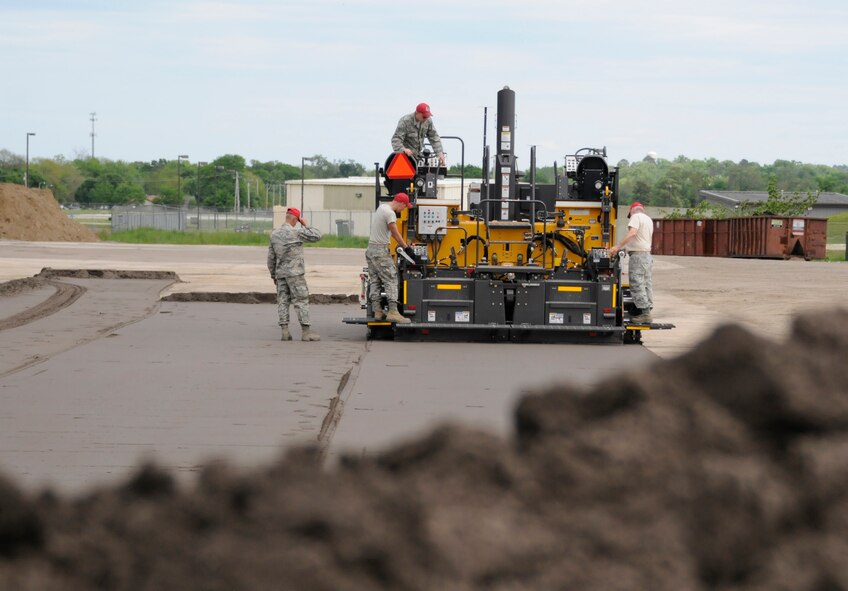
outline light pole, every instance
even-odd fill
[[[304,190],[305,168],[305,162],[307,161],[314,162],[316,158],[314,157],[302,157],[301,194],[301,201],[300,206],[301,214],[304,215]]]
[[[178,155],[177,162],[177,198],[180,208],[183,205],[181,197],[181,182],[180,165],[182,159],[187,159],[190,157],[187,155]]]
[[[95,128],[94,124],[97,120],[96,116],[96,112],[90,112],[90,118],[92,129],[90,134],[91,138],[91,158],[94,159],[95,155],[95,148],[94,150],[95,142]]]
[[[200,167],[209,164],[206,162],[198,162],[197,165],[196,193],[195,197],[197,206],[197,228],[200,232],[201,224],[201,216],[200,205],[201,201],[200,178]]]
[[[27,132],[26,137],[26,162],[25,183],[25,187],[28,188],[29,176],[29,140],[30,136],[34,136],[37,135],[33,132]]]

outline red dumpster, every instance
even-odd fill
[[[711,219],[705,220],[704,237],[704,254],[708,256],[715,256],[724,257],[728,256],[729,219]]]
[[[826,220],[821,219],[797,217],[763,216],[748,218],[734,218],[730,219],[729,256],[755,258],[782,258],[787,259],[793,256],[802,256],[808,260],[815,258],[826,258]]]

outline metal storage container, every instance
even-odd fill
[[[748,218],[731,218],[728,253],[731,257],[754,258],[768,258],[787,259],[793,256],[802,256],[807,260],[826,257],[826,220],[813,218],[795,217],[764,216]]]

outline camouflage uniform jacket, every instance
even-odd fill
[[[303,251],[303,242],[317,242],[321,237],[320,231],[312,227],[302,227],[297,228],[285,223],[271,234],[267,258],[267,265],[272,277],[276,279],[305,274]]]
[[[415,118],[415,113],[411,113],[401,117],[391,141],[393,152],[399,152],[406,148],[412,150],[414,156],[418,157],[423,150],[424,144],[424,138],[427,137],[436,155],[441,155],[443,150],[439,134],[437,132],[432,121],[432,117],[425,119],[419,123]]]

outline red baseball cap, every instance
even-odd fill
[[[629,217],[631,216],[634,209],[638,207],[640,207],[644,208],[644,205],[637,201],[630,205],[628,216]]]
[[[429,105],[425,103],[421,103],[417,105],[416,110],[417,113],[421,113],[425,119],[430,117],[432,114]]]
[[[301,218],[301,214],[300,210],[294,207],[290,207],[286,210],[287,215],[291,215],[295,216],[298,220]]]
[[[404,204],[408,207],[413,207],[410,201],[408,194],[402,192],[395,195],[393,200]]]

